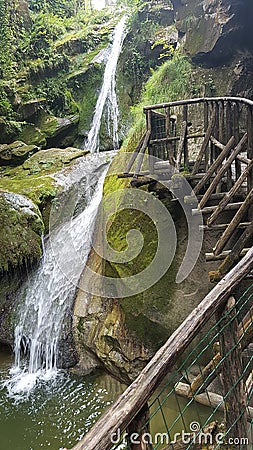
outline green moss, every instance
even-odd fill
[[[0,168],[0,190],[17,193],[21,194],[29,198],[37,205],[38,205],[42,213],[45,225],[47,231],[50,212],[50,208],[51,202],[61,188],[55,181],[54,176],[55,173],[63,168],[68,166],[80,156],[83,156],[88,152],[71,148],[69,149],[53,149],[38,152],[28,159],[23,165],[16,168],[4,167]]]
[[[1,246],[0,261],[0,273],[22,265],[28,262],[31,264],[40,258],[41,254],[41,235],[43,231],[43,223],[40,217],[39,211],[32,212],[31,210],[27,211],[27,208],[18,208],[6,199],[3,193],[0,197],[0,216],[2,225],[0,235]]]

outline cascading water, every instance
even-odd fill
[[[57,219],[45,247],[45,252],[38,269],[27,285],[25,291],[25,302],[21,302],[15,332],[15,364],[11,371],[11,377],[4,383],[11,395],[23,395],[30,392],[38,379],[48,380],[57,373],[58,345],[64,319],[68,311],[71,307],[80,275],[85,265],[91,246],[92,238],[97,210],[101,200],[103,184],[107,169],[106,153],[98,155],[86,155],[82,168],[86,174],[78,185],[78,198],[76,194],[77,189],[71,186],[70,192],[65,195],[68,208],[67,215],[74,218],[60,225],[63,209],[61,205],[62,212],[56,214]],[[70,182],[67,176],[66,185]]]
[[[105,106],[107,106],[107,123],[109,135],[112,137],[114,150],[118,148],[118,116],[119,114],[116,91],[116,72],[118,59],[120,54],[125,35],[125,30],[126,16],[124,16],[117,25],[114,31],[113,42],[109,54],[104,73],[103,83],[97,102],[91,128],[88,134],[87,140],[85,143],[85,148],[89,150],[93,153],[99,151],[99,133],[101,124],[101,120]]]

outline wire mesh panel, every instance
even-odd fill
[[[171,373],[167,377],[160,389],[150,400],[148,417],[134,435],[126,434],[122,437],[117,436],[118,441],[112,446],[113,450],[125,449],[129,450],[142,449],[148,450],[209,449],[247,449],[253,447],[252,434],[253,409],[252,405],[253,385],[253,346],[252,342],[253,328],[253,284],[251,284],[237,301],[229,301],[223,311],[201,333],[197,342],[191,342],[178,367]],[[231,373],[225,372],[229,368]]]

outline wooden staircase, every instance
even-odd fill
[[[252,245],[253,229],[253,104],[251,100],[234,97],[191,99],[145,107],[147,129],[131,157],[125,171],[120,176],[133,178],[132,184],[136,186],[156,181],[170,190],[174,182],[175,175],[183,175],[189,183],[192,191],[190,195],[185,196],[184,201],[192,206],[192,215],[201,214],[203,218],[203,228],[207,242],[211,241],[210,236],[215,237],[212,247],[207,245],[206,258],[207,262],[216,261],[222,261],[216,274],[218,278],[222,276],[244,255]],[[146,160],[148,156],[148,165]]]

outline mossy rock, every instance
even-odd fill
[[[0,272],[6,272],[17,267],[21,267],[25,264],[32,264],[40,258],[41,254],[41,238],[44,228],[42,218],[38,207],[30,200],[21,195],[12,193],[2,192],[0,195],[0,216],[2,224],[0,234],[1,247],[0,258]]]
[[[47,140],[48,145],[50,144],[54,145],[54,142],[59,144],[59,141],[68,135],[71,130],[76,127],[79,121],[79,116],[80,115],[76,114],[71,116],[62,118],[48,115],[44,115],[40,121],[38,125],[40,130],[45,136]]]
[[[44,133],[36,126],[33,124],[27,124],[29,123],[22,125],[22,131],[18,134],[17,139],[22,141],[28,145],[36,145],[40,147],[45,147],[46,145],[46,137]]]
[[[81,150],[77,148],[69,147],[65,149],[53,148],[46,150],[42,150],[34,155],[26,161],[23,165],[23,169],[29,171],[30,174],[35,174],[48,169],[53,170],[55,172],[61,169],[66,165],[70,163],[74,160],[82,156],[84,156],[89,152],[86,150]]]
[[[24,142],[20,141],[16,141],[11,144],[4,144],[0,145],[0,164],[1,166],[12,165],[18,165],[22,163],[33,154],[38,151],[39,151],[39,149],[36,145],[30,144],[32,145],[26,145]]]
[[[15,167],[0,167],[0,191],[6,191],[24,195],[33,201],[39,207],[42,214],[45,226],[45,230],[48,231],[51,202],[62,188],[55,178],[55,174],[59,172],[66,167],[70,166],[76,159],[83,156],[89,152],[75,148],[60,149],[54,148],[55,149],[42,150],[32,156],[21,166]]]

